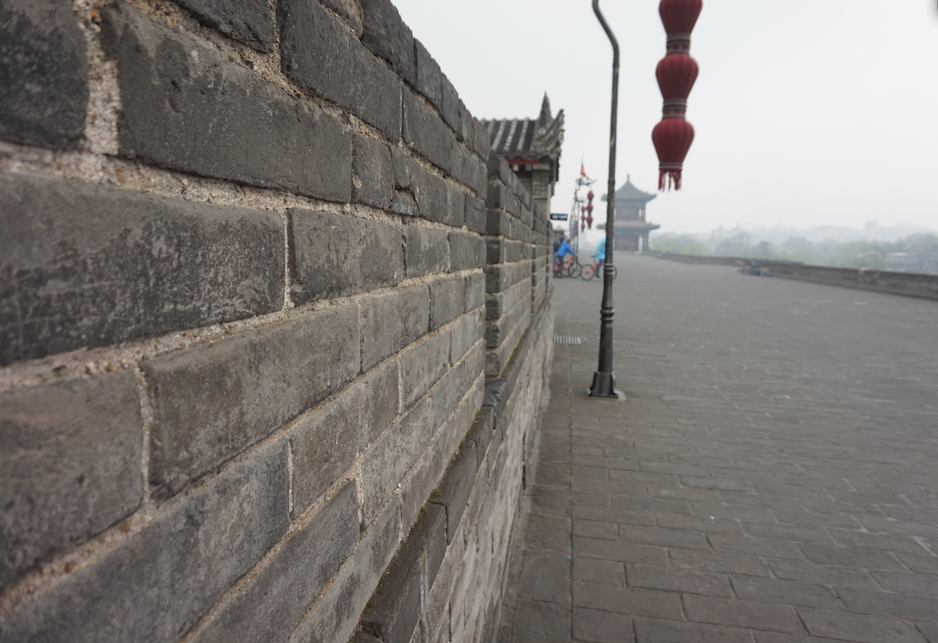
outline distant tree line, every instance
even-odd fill
[[[891,241],[860,240],[839,242],[830,240],[813,242],[805,237],[792,237],[780,243],[775,243],[765,240],[756,241],[750,232],[740,232],[731,236],[720,238],[664,233],[651,237],[651,250],[702,256],[727,256],[771,260],[789,260],[815,265],[882,270],[897,269],[919,272],[934,272],[928,267],[938,260],[938,235],[927,233],[914,234]]]

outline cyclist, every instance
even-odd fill
[[[596,249],[595,253],[596,265],[594,271],[594,275],[599,275],[601,270],[602,270],[605,258],[606,246],[606,239],[607,238],[603,237]]]
[[[563,239],[561,244],[555,255],[555,264],[562,267],[565,257],[569,255],[576,257],[576,253],[572,249],[567,239]]]

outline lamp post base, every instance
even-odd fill
[[[595,371],[592,384],[588,391],[590,397],[617,399],[623,402],[626,398],[625,394],[615,388],[615,376],[614,372],[605,372]]]

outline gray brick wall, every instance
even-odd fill
[[[0,1],[0,252],[0,612],[0,641],[57,640],[94,641],[486,641],[496,622],[514,522],[549,354],[552,323],[546,220],[502,160],[489,156],[489,137],[446,76],[387,0],[174,1],[157,5],[120,0],[98,9],[83,0]]]

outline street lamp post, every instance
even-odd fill
[[[598,369],[594,373],[592,384],[588,392],[591,397],[624,399],[624,395],[616,389],[615,376],[613,368],[613,264],[615,201],[615,177],[619,54],[619,50],[617,41],[599,9],[599,0],[592,0],[593,10],[607,35],[613,47],[613,66],[610,145],[606,229],[606,257],[603,274],[604,282],[603,297],[600,312],[601,321]]]

